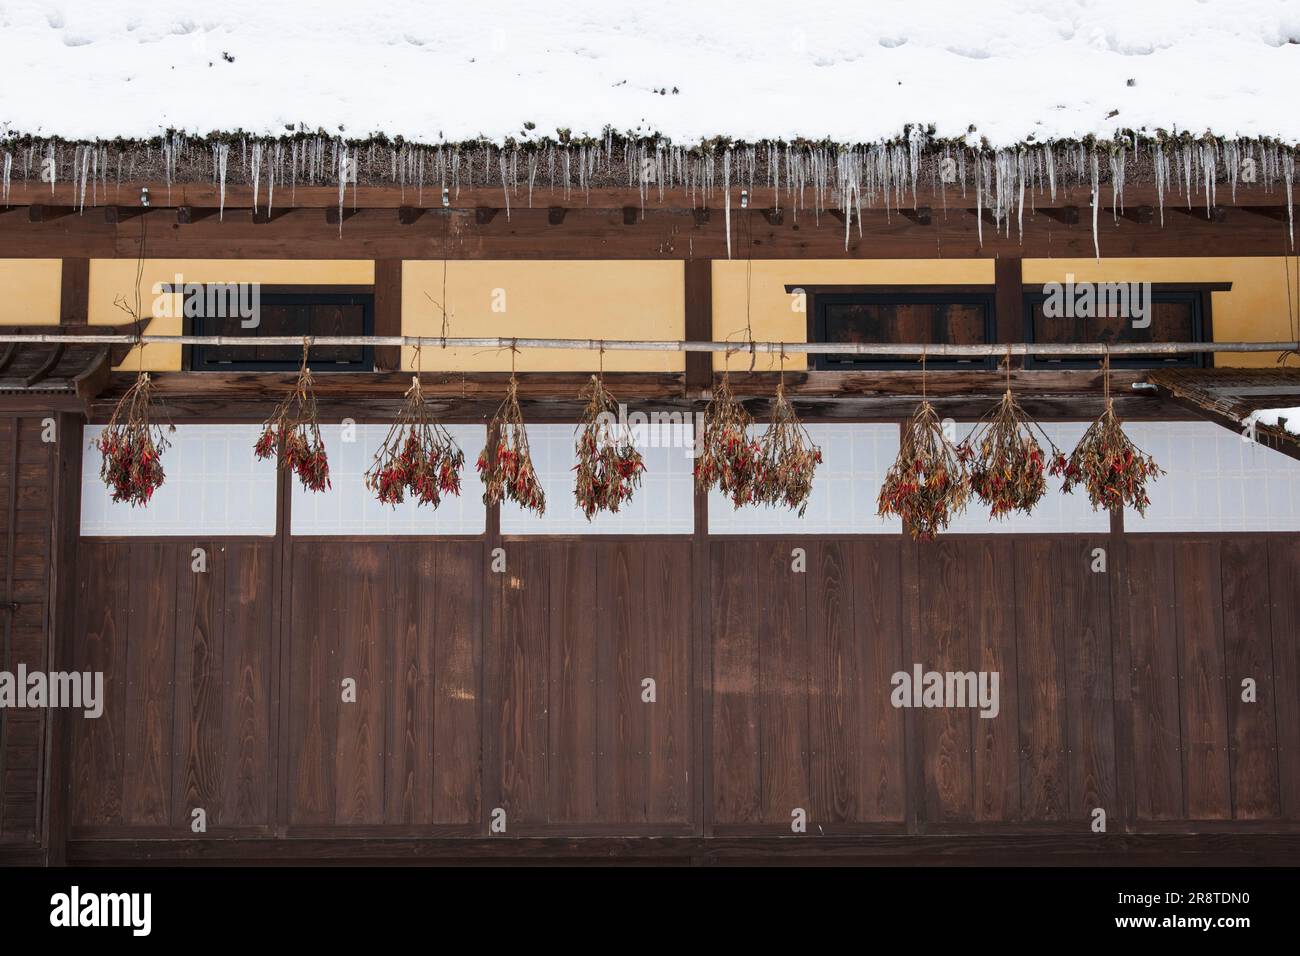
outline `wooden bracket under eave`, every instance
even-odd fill
[[[200,221],[218,213],[217,209],[184,205],[176,208],[176,222],[180,225],[189,225]]]
[[[1207,209],[1203,206],[1194,205],[1190,208],[1183,206],[1176,205],[1169,208],[1173,211],[1201,221],[1212,222],[1217,224],[1225,222],[1227,218],[1226,208],[1220,205],[1213,205]]]

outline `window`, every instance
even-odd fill
[[[373,463],[373,457],[389,431],[389,424],[361,424],[345,428],[339,424],[322,424],[321,431],[331,465],[331,487],[322,493],[307,492],[296,478],[291,481],[291,534],[298,536],[481,535],[486,531],[486,508],[482,500],[482,487],[474,463],[485,442],[486,428],[480,424],[449,424],[445,426],[466,455],[460,495],[445,495],[437,508],[420,504],[411,496],[395,507],[380,503],[364,483],[365,473]]]
[[[901,433],[897,423],[811,423],[806,426],[813,440],[822,451],[823,459],[815,474],[810,498],[803,516],[783,505],[734,507],[730,499],[715,487],[708,495],[708,527],[711,534],[743,535],[762,534],[901,534],[902,522],[894,517],[881,518],[877,513],[877,494],[887,472],[898,455]],[[759,437],[767,426],[757,424],[749,434]]]
[[[100,477],[101,455],[92,447],[105,426],[88,424],[85,429],[82,461],[81,530],[82,536],[204,536],[275,535],[276,525],[276,462],[258,460],[252,451],[261,427],[253,424],[182,425],[166,435],[171,445],[161,456],[166,478],[146,508],[115,502]]]
[[[193,292],[184,304],[193,334],[259,337],[293,335],[373,335],[373,294],[329,291],[262,292],[254,298],[242,292],[241,308],[228,307],[234,297],[210,294],[214,286],[207,286],[202,300]],[[189,366],[192,371],[236,371],[241,370],[296,371],[301,363],[301,346],[231,347],[196,345],[190,349]],[[369,371],[374,367],[372,346],[313,347],[309,353],[309,367],[315,372],[346,371]]]
[[[1201,290],[1177,290],[1154,288],[1137,283],[1093,283],[1088,290],[1095,304],[1079,309],[1042,291],[1025,294],[1025,336],[1028,343],[1094,343],[1199,342],[1209,340],[1208,293]],[[1134,368],[1161,366],[1203,367],[1208,364],[1205,353],[1167,354],[1112,356],[1111,366]],[[1026,368],[1096,368],[1100,361],[1094,358],[1039,355],[1027,357]]]
[[[814,341],[832,343],[838,342],[892,344],[984,344],[994,340],[994,297],[992,292],[870,293],[815,293],[811,333]],[[815,368],[825,370],[920,368],[919,359],[847,354],[816,355]],[[961,358],[927,358],[927,368],[976,369],[992,367],[991,359],[983,357]]]
[[[1131,508],[1124,511],[1125,532],[1300,532],[1300,463],[1259,443],[1244,441],[1240,434],[1205,421],[1173,422],[1126,422],[1125,429],[1132,441],[1149,454],[1166,473],[1149,485],[1151,502],[1144,518]]]
[[[643,535],[690,534],[694,531],[693,426],[684,422],[630,424],[633,443],[643,456],[645,468],[640,487],[618,513],[598,512],[589,522],[574,501],[576,424],[528,424],[527,435],[536,470],[546,495],[546,510],[540,517],[508,500],[501,501],[500,528],[502,535],[595,535],[610,534]]]

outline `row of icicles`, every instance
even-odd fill
[[[373,140],[365,144],[322,136],[204,139],[174,133],[155,143],[127,146],[45,140],[0,143],[0,203],[8,204],[13,179],[48,184],[71,181],[79,208],[117,201],[114,186],[140,179],[163,180],[170,198],[171,185],[209,180],[219,191],[223,211],[227,182],[241,181],[251,188],[253,208],[274,206],[277,189],[294,205],[297,185],[338,185],[340,205],[348,185],[392,183],[421,206],[425,189],[458,195],[462,188],[500,187],[508,219],[513,197],[533,206],[534,193],[547,188],[568,198],[598,187],[638,188],[643,204],[673,188],[687,190],[693,204],[707,206],[720,191],[729,207],[732,188],[772,190],[772,203],[813,211],[838,210],[844,220],[846,247],[854,216],[861,234],[862,208],[883,205],[887,212],[917,205],[919,190],[975,199],[983,239],[982,212],[989,210],[996,230],[1009,236],[1014,223],[1021,235],[1026,207],[1032,215],[1037,198],[1056,203],[1058,191],[1073,186],[1089,187],[1095,211],[1108,187],[1115,217],[1123,211],[1126,182],[1141,178],[1155,185],[1162,223],[1165,202],[1177,193],[1190,209],[1196,196],[1209,212],[1221,181],[1236,199],[1238,184],[1284,189],[1291,233],[1295,151],[1275,141],[1215,138],[1152,140],[1123,135],[1108,143],[1026,143],[997,150],[937,142],[915,127],[900,141],[855,145],[796,142],[691,146],[607,136],[592,142],[421,145]]]
[[[899,516],[915,539],[931,540],[964,511],[972,495],[987,505],[993,519],[1032,511],[1045,494],[1048,474],[1061,478],[1064,493],[1082,485],[1097,511],[1131,507],[1145,514],[1148,482],[1163,474],[1155,461],[1128,440],[1107,389],[1103,411],[1069,455],[1060,450],[1014,399],[1009,385],[1001,400],[960,443],[951,440],[933,405],[924,399],[905,428],[897,456],[876,499],[880,516]],[[693,474],[698,490],[719,489],[737,508],[750,505],[784,506],[803,516],[822,455],[785,394],[783,382],[778,386],[770,424],[757,438],[754,420],[735,397],[725,371],[708,407]],[[433,416],[416,375],[401,410],[364,477],[365,485],[381,502],[395,507],[410,495],[418,504],[438,507],[444,495],[459,495],[465,456],[453,437]],[[611,425],[619,407],[600,376],[594,375],[581,394],[586,404],[577,432],[574,494],[577,506],[589,520],[600,512],[617,513],[639,488],[646,468],[626,426]],[[150,378],[143,372],[119,403],[96,444],[102,456],[101,475],[114,501],[146,506],[165,477],[160,457],[169,445],[163,427],[151,421]],[[513,373],[506,397],[488,425],[488,441],[476,462],[487,506],[508,500],[541,516],[547,500],[531,456]],[[330,487],[328,458],[317,419],[311,374],[305,357],[293,389],[264,424],[254,449],[257,459],[272,459],[296,474],[305,490],[320,492]],[[1103,363],[1103,378],[1109,383],[1109,357]]]

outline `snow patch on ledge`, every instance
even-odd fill
[[[1300,4],[1286,0],[941,0],[802,0],[797,5],[767,0],[600,0],[478,0],[473,4],[410,0],[358,3],[339,0],[102,0],[92,3],[5,0],[0,5],[0,53],[10,84],[0,104],[0,130],[73,139],[149,138],[171,128],[201,134],[220,129],[270,137],[300,127],[350,138],[379,133],[425,143],[552,136],[561,129],[596,137],[607,127],[690,143],[720,135],[748,141],[801,137],[864,144],[897,137],[906,125],[934,126],[936,136],[1000,144],[1110,136],[1118,129],[1179,131],[1300,142],[1300,111],[1294,108],[1295,77],[1300,74]]]
[[[1257,410],[1242,419],[1242,424],[1248,427],[1255,425],[1262,425],[1272,427],[1281,427],[1291,434],[1300,435],[1300,406]]]

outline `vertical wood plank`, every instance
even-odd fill
[[[776,540],[759,545],[757,592],[762,605],[762,626],[758,629],[759,640],[761,720],[759,728],[762,774],[763,821],[788,825],[794,808],[809,809],[808,710],[809,665],[805,635],[807,617],[806,574],[792,572],[792,550],[795,540]]]
[[[506,545],[507,559],[499,633],[494,636],[494,669],[499,720],[498,761],[501,806],[506,812],[509,827],[547,823],[548,729],[546,682],[537,676],[548,674],[550,542],[511,542]]]
[[[917,647],[918,661],[925,671],[968,671],[973,667],[966,615],[972,605],[971,572],[964,542],[954,539],[941,539],[919,545],[920,616]],[[965,708],[917,708],[925,772],[925,818],[933,824],[972,820],[974,813],[971,712]]]
[[[176,637],[175,751],[172,818],[178,827],[187,828],[193,809],[203,809],[209,826],[227,823],[222,798],[223,755],[230,741],[223,723],[224,703],[230,692],[224,681],[223,651],[225,642],[223,604],[227,563],[212,540],[192,542],[206,553],[206,572],[194,572],[189,562],[177,570]],[[189,552],[182,548],[176,559],[183,561]]]
[[[688,542],[655,542],[647,548],[644,617],[646,675],[656,680],[657,701],[652,704],[641,704],[647,716],[648,781],[647,820],[652,823],[683,823],[691,820],[690,713],[692,698],[690,687],[691,623],[691,586],[696,572],[693,549]]]
[[[1018,718],[1021,736],[1021,800],[1024,819],[1031,821],[1063,820],[1068,811],[1066,668],[1068,632],[1078,611],[1074,598],[1076,578],[1089,572],[1086,566],[1062,566],[1052,539],[1037,537],[1015,540],[1015,562],[1021,602],[1017,632],[1019,664],[1015,682],[1022,687]]]
[[[1300,821],[1300,590],[1295,586],[1300,577],[1300,541],[1269,536],[1268,542],[1270,625],[1274,679],[1275,723],[1277,734],[1277,760],[1281,817],[1290,821]]]
[[[1269,573],[1267,539],[1230,538],[1222,543],[1223,624],[1227,729],[1230,744],[1231,802],[1235,819],[1275,819],[1281,816],[1278,776],[1276,718],[1268,587]],[[1255,702],[1242,701],[1244,678],[1255,681]]]
[[[336,824],[382,824],[384,817],[384,755],[386,750],[384,702],[387,695],[387,650],[389,626],[385,609],[391,606],[391,580],[389,547],[380,543],[339,547],[342,573],[330,583],[341,595],[338,631],[339,680],[355,679],[356,703],[344,703],[338,691],[337,726]]]
[[[434,669],[432,679],[434,692],[433,823],[472,824],[480,818],[481,770],[479,701],[482,669],[480,610],[483,599],[481,566],[482,550],[477,543],[438,543],[436,590],[424,588],[425,602],[434,601],[432,608],[423,603],[422,617],[430,626],[422,627],[423,643],[433,642]]]
[[[598,728],[608,714],[597,714],[597,658],[602,652],[597,632],[599,588],[596,548],[584,543],[556,543],[553,547],[550,587],[551,640],[550,669],[550,696],[551,770],[549,802],[553,821],[578,823],[596,821],[600,813],[597,803]]]
[[[867,642],[878,638],[864,633],[862,643],[855,632],[856,588],[868,584],[854,577],[853,543],[837,541],[811,542],[808,548],[808,640],[810,656],[811,685],[819,691],[809,700],[810,791],[808,812],[814,821],[832,823],[855,822],[868,817],[866,780],[874,768],[866,767],[868,749],[864,739],[872,730],[865,720],[869,697],[882,689],[866,687]],[[863,611],[871,609],[870,594],[863,594]]]
[[[1224,664],[1220,546],[1216,540],[1182,542],[1174,550],[1175,583],[1177,594],[1175,609],[1181,654],[1179,678],[1184,777],[1185,811],[1189,819],[1226,819],[1232,817],[1229,770]]]
[[[711,545],[713,680],[713,737],[711,753],[713,781],[713,818],[715,823],[742,824],[759,822],[761,810],[761,776],[758,697],[759,685],[758,634],[760,609],[752,584],[758,565],[758,544],[754,541],[714,541]]]
[[[1015,554],[1012,541],[1000,537],[984,539],[970,549],[970,613],[973,619],[971,658],[977,681],[984,675],[998,674],[998,713],[987,718],[976,701],[968,701],[972,735],[973,760],[974,812],[976,820],[991,822],[1017,821],[1020,817],[1019,739],[1018,710],[1017,647]]]
[[[436,548],[412,543],[394,543],[388,546],[395,599],[390,609],[393,619],[388,687],[385,765],[385,822],[393,824],[426,825],[432,822],[435,798],[433,793],[435,716],[434,670],[433,657],[442,637],[429,623],[429,591],[439,595],[443,588]]]
[[[1106,572],[1092,572],[1093,549],[1106,546],[1106,539],[1086,539],[1081,542],[1066,540],[1057,545],[1060,567],[1077,569],[1080,591],[1068,629],[1069,637],[1065,669],[1069,783],[1069,818],[1090,821],[1093,809],[1104,809],[1110,819],[1119,816],[1116,725],[1114,709],[1115,697],[1111,624],[1109,574],[1114,573],[1114,556],[1109,554]]]
[[[225,568],[222,642],[223,682],[223,710],[221,722],[225,732],[221,806],[223,824],[233,826],[265,825],[271,823],[271,699],[270,695],[273,606],[272,542],[243,541],[223,544],[222,557]]]
[[[288,822],[298,824],[333,824],[336,801],[337,708],[340,700],[339,667],[337,652],[337,588],[330,585],[339,574],[337,553],[310,542],[293,545],[289,659],[295,664],[289,670],[290,685],[288,750],[291,796]]]
[[[1179,702],[1179,667],[1172,544],[1167,539],[1126,535],[1125,607],[1131,664],[1134,765],[1135,812],[1138,820],[1169,820],[1183,817],[1182,735]]]
[[[75,644],[78,671],[103,672],[105,705],[99,719],[74,721],[73,824],[89,826],[123,823],[123,792],[127,698],[126,649],[129,614],[129,577],[132,567],[128,545],[119,543],[83,544],[86,570],[80,582],[78,603],[78,633],[82,636]]]
[[[172,818],[171,796],[176,584],[178,549],[174,544],[150,542],[132,545],[132,565],[129,571],[130,613],[127,640],[127,713],[125,731],[126,751],[124,759],[123,820],[127,824],[167,826]]]

